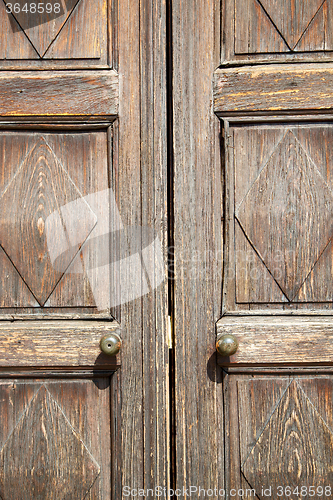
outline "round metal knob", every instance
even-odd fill
[[[103,353],[109,356],[115,356],[120,350],[122,343],[122,342],[119,336],[115,333],[109,333],[101,338],[100,343],[100,348]]]
[[[217,339],[216,348],[218,352],[221,356],[230,356],[236,353],[236,352],[238,348],[238,341],[234,335],[230,334],[225,334],[223,335],[222,335]]]

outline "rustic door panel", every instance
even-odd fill
[[[214,73],[214,110],[221,120],[224,204],[224,252],[223,256],[221,316],[217,324],[218,363],[224,370],[224,390],[226,494],[230,498],[308,498],[332,495],[332,360],[332,240],[333,236],[332,213],[333,206],[331,118],[332,102],[332,5],[331,1],[278,2],[262,0],[227,1],[223,3],[222,50],[221,66]],[[234,352],[229,356],[224,342],[233,342]]]
[[[63,382],[47,379],[32,382],[28,380],[20,379],[0,382],[1,408],[0,461],[1,465],[0,492],[1,498],[21,499],[64,498],[91,499],[110,498],[110,383],[107,377],[88,380],[68,380]]]
[[[279,497],[310,498],[316,495],[330,497],[332,493],[332,448],[333,444],[332,421],[332,378],[327,375],[318,376],[290,374],[277,376],[262,374],[253,375],[229,375],[226,385],[226,402],[228,409],[227,439],[226,444],[227,455],[225,459],[230,460],[230,472],[227,490],[236,490],[235,498],[275,498]]]
[[[1,254],[4,265],[2,279],[6,285],[3,289],[2,308],[6,308],[6,312],[19,313],[19,309],[9,311],[10,306],[26,308],[30,306],[43,308],[43,314],[47,313],[49,307],[57,308],[89,308],[96,313],[102,309],[96,301],[89,281],[98,257],[97,246],[90,242],[104,232],[106,226],[111,226],[109,213],[113,193],[109,183],[110,174],[108,160],[108,132],[78,133],[44,133],[32,132],[4,132],[0,134],[1,152],[6,168],[2,170],[0,203],[2,208],[2,218],[0,224],[0,234]],[[111,284],[104,282],[104,291],[100,283],[99,296],[109,296]],[[107,253],[107,247],[101,250]]]
[[[288,60],[292,61],[309,60],[332,60],[333,41],[332,36],[332,4],[330,0],[313,0],[292,2],[288,0],[281,2],[262,0],[226,0],[223,4],[224,31],[226,35],[223,39],[222,48],[222,64],[231,62],[244,63],[252,61],[261,62]]]
[[[51,0],[47,2],[28,2],[21,0],[14,2],[3,0],[0,4],[1,27],[0,60],[0,66],[5,68],[14,67],[44,68],[56,65],[65,67],[78,66],[92,66],[107,67],[112,59],[112,45],[109,41],[115,12],[106,0],[98,0],[91,2],[84,0]]]
[[[318,303],[324,310],[332,307],[331,270],[333,228],[331,216],[333,199],[331,178],[332,174],[330,135],[332,131],[330,124],[289,124],[229,127],[228,132],[229,146],[232,152],[227,174],[230,210],[233,214],[229,225],[230,245],[229,259],[225,267],[225,277],[229,280],[228,295],[225,304],[226,311],[255,309],[260,304],[279,306],[280,310],[303,307],[311,309]]]
[[[165,2],[140,2],[104,0],[51,0],[52,12],[24,12],[33,2],[11,2],[0,0],[0,163],[0,363],[2,378],[0,390],[3,407],[0,418],[0,495],[3,500],[41,499],[100,500],[123,498],[122,487],[143,488],[169,485],[168,339],[166,333],[168,303],[164,259],[167,230],[166,191]],[[112,358],[101,352],[100,341],[104,335],[119,334],[123,340],[120,354]]]

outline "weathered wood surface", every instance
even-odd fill
[[[144,407],[150,409],[144,412],[143,426],[145,447],[144,464],[144,480],[146,487],[152,488],[157,484],[170,485],[170,416],[169,383],[168,314],[169,303],[167,277],[167,240],[168,220],[171,216],[167,211],[167,177],[169,173],[167,161],[167,69],[166,54],[167,50],[166,29],[166,0],[150,0],[142,3],[140,12],[141,50],[141,165],[146,166],[141,171],[140,186],[150,186],[146,191],[141,188],[142,226],[154,227],[154,236],[160,240],[163,251],[163,261],[159,262],[158,254],[147,264],[147,271],[153,277],[162,272],[166,278],[163,284],[156,288],[152,277],[151,284],[154,289],[143,302],[142,315],[143,366],[144,380],[143,387]],[[155,458],[159,456],[160,462]]]
[[[124,0],[119,3],[118,25],[119,43],[119,70],[121,85],[119,122],[115,122],[113,145],[113,185],[123,225],[150,226],[160,240],[166,256],[166,192],[167,180],[166,127],[166,0],[134,2],[130,0]],[[122,427],[117,439],[119,450],[115,449],[113,492],[114,499],[122,498],[122,486],[127,485],[136,488],[153,488],[157,485],[169,486],[169,409],[167,318],[167,285],[166,281],[146,295],[112,310],[114,317],[122,324],[122,336],[124,343],[122,354],[122,367],[113,380],[115,408],[122,408],[120,413],[114,412],[115,426]],[[153,271],[157,261],[150,264],[149,270]]]
[[[332,34],[332,5],[330,1],[312,0],[289,2],[290,1],[277,2],[273,0],[226,0],[223,4],[223,18],[222,55],[221,59],[223,64],[245,64],[251,62],[259,63],[309,61],[332,60],[333,39]]]
[[[292,114],[296,111],[305,112],[330,111],[332,107],[333,87],[333,65],[325,63],[321,65],[285,65],[235,68],[215,71],[214,96],[214,111],[221,116],[226,116],[237,113],[253,113],[258,112],[266,114],[276,113],[277,111]]]
[[[46,67],[64,67],[100,65],[106,66],[108,60],[112,60],[112,48],[108,38],[108,22],[111,26],[115,22],[113,9],[108,7],[108,0],[96,0],[92,2],[85,0],[68,0],[65,5],[60,2],[60,14],[55,14],[54,9],[56,1],[48,2],[52,7],[51,13],[46,14],[46,2],[44,5],[44,13],[39,13],[36,5],[36,13],[27,13],[22,10],[26,2],[22,0],[16,1],[16,13],[6,14],[6,4],[11,3],[7,1],[0,4],[0,67],[7,68],[19,68],[26,67],[42,69]],[[39,6],[40,11],[43,6]]]
[[[176,488],[199,484],[202,488],[223,487],[223,426],[222,395],[220,390],[221,372],[216,364],[214,323],[220,315],[221,299],[221,275],[218,269],[222,259],[221,248],[222,239],[221,210],[222,204],[219,125],[212,109],[212,74],[218,63],[219,39],[220,2],[177,0],[172,2],[173,14],[173,137],[174,179],[173,201],[174,213],[174,294],[173,298],[174,314],[175,383],[176,465]]]
[[[115,322],[81,321],[46,321],[42,322],[30,321],[17,321],[13,322],[2,322],[0,326],[0,367],[72,367],[117,366],[120,360],[120,355],[114,358],[101,353],[99,343],[102,336],[109,332],[119,329],[119,324]]]
[[[219,357],[220,365],[251,364],[286,364],[290,363],[297,364],[323,363],[333,363],[333,325],[331,317],[301,317],[297,316],[289,317],[269,317],[222,317],[217,324],[217,335],[232,334],[238,339],[239,347],[236,353],[230,358]]]
[[[100,500],[110,498],[110,468],[111,462],[110,449],[111,445],[109,379],[106,377],[101,379],[66,381],[53,381],[45,380],[41,383],[17,380],[0,382],[0,391],[2,411],[0,438],[1,450],[0,495],[4,498],[20,499],[18,498],[37,499],[82,498],[87,496],[90,500]]]
[[[91,269],[89,278],[82,266],[82,261],[88,269],[96,267],[101,250],[96,239],[89,243],[85,239],[99,236],[104,229],[107,238],[110,221],[109,212],[113,194],[109,187],[109,175],[107,133],[103,132],[51,133],[28,133],[2,132],[0,136],[0,156],[6,159],[0,177],[0,201],[2,212],[0,224],[0,240],[2,247],[0,251],[0,306],[18,314],[22,308],[44,305],[48,308],[89,307],[96,309],[96,302],[90,282],[94,280]],[[78,253],[79,247],[70,252],[59,262],[60,253],[70,250],[71,244],[64,236],[68,229],[79,244],[87,243],[83,252]],[[110,283],[104,283],[99,286],[98,297],[110,297]],[[59,245],[59,240],[66,244],[59,251],[59,258],[51,260],[51,254]],[[80,202],[76,210],[66,208],[66,204]],[[47,224],[52,215],[57,215],[52,225]],[[73,226],[73,217],[75,221],[75,230]],[[32,314],[38,314],[36,308]]]
[[[46,71],[41,73],[29,72],[23,72],[19,74],[12,72],[8,72],[0,74],[0,117],[33,117],[37,115],[41,117],[64,117],[68,120],[72,116],[78,116],[87,118],[94,117],[112,118],[118,114],[118,76],[114,71],[104,72],[82,72],[78,73],[70,71],[66,72]]]
[[[293,381],[283,396],[251,452],[245,460],[242,466],[243,473],[248,482],[259,492],[262,486],[265,490],[270,487],[276,492],[279,485],[297,487],[314,485],[318,486],[332,477],[330,472],[333,466],[331,450],[333,443],[333,434],[316,410],[311,402],[297,383]],[[259,493],[259,497],[264,497]]]
[[[297,488],[314,486],[320,493],[329,480],[332,460],[331,451],[333,435],[332,419],[333,411],[332,401],[328,396],[332,391],[332,367],[330,372],[323,376],[314,376],[292,372],[287,376],[258,375],[254,374],[226,376],[225,393],[228,422],[226,429],[226,458],[229,464],[229,471],[227,488],[248,489],[247,493],[236,495],[236,498],[250,499],[255,497],[251,489],[255,489],[258,499],[277,498],[278,486],[291,487],[293,491]],[[272,487],[272,493],[263,494],[262,487],[266,490]],[[306,496],[303,489],[303,496],[310,498],[312,493]],[[295,493],[296,498],[302,496]]]
[[[94,28],[103,21],[94,14],[102,3],[98,0],[92,5],[86,0],[81,0],[80,4],[86,7],[63,27],[64,39],[60,36],[45,54],[55,59],[42,62],[36,59],[25,39],[21,40],[17,52],[19,59],[24,52],[26,58],[15,61],[1,61],[0,67],[33,69],[106,67],[108,62],[118,70],[122,84],[120,102],[118,108],[118,76],[114,71],[102,72],[45,71],[41,72],[4,73],[0,79],[0,116],[9,121],[35,124],[35,132],[39,122],[58,127],[59,140],[54,140],[58,153],[78,163],[70,174],[76,185],[81,181],[88,195],[99,190],[107,174],[108,186],[114,194],[123,224],[129,226],[150,226],[165,248],[167,230],[166,195],[167,177],[166,160],[166,43],[165,39],[166,19],[166,5],[164,0],[135,3],[129,0],[119,2],[103,0],[103,17],[108,13],[108,37],[100,30],[100,40],[94,39]],[[103,392],[111,398],[111,407],[106,402],[96,417],[96,423],[91,423],[88,407],[79,407],[79,418],[97,432],[102,418],[108,419],[113,435],[112,445],[105,439],[108,457],[112,456],[112,494],[107,489],[99,491],[98,500],[122,498],[122,487],[153,488],[158,485],[169,487],[169,426],[168,345],[166,331],[168,307],[166,282],[138,299],[114,306],[112,312],[122,326],[123,347],[121,357],[124,364],[112,378],[110,391]],[[62,372],[65,382],[70,384],[70,371],[88,376],[91,371],[114,370],[118,361],[103,360],[94,349],[99,349],[100,332],[93,333],[99,322],[83,323],[87,330],[84,336],[74,335],[75,327],[70,320],[64,322],[65,331],[58,335],[68,343],[57,344],[55,327],[52,345],[52,321],[45,321],[45,327],[49,334],[48,352],[51,347],[55,353],[50,361],[41,347],[37,352],[26,334],[28,353],[34,361],[29,377],[38,376],[37,366],[45,373],[45,366],[49,367],[52,376],[57,376],[56,368],[66,368],[68,372]],[[50,296],[50,309],[56,312],[56,307],[68,302],[68,313],[74,317],[81,314],[74,303],[78,297],[75,285],[71,295],[66,284],[58,293]],[[120,119],[114,122],[112,131],[108,131],[107,144],[93,141],[91,131],[87,131],[87,123],[108,125],[120,114]],[[82,123],[82,131],[77,128],[68,138],[71,152],[66,154],[66,142],[61,136],[64,131],[58,126],[63,122],[74,128],[74,121]],[[22,377],[28,358],[22,354],[22,358],[6,371],[6,376],[11,376],[17,369]],[[37,341],[47,335],[37,329],[44,328],[44,322],[39,321],[31,338]],[[75,358],[80,338],[84,345],[82,359]],[[91,163],[79,160],[80,147],[85,158],[94,157]],[[7,38],[5,52],[12,49],[12,42]],[[104,461],[104,468],[109,474],[111,464]],[[111,51],[106,49],[105,43],[115,44]],[[109,327],[110,322],[101,323],[101,329]],[[77,21],[83,22],[85,27],[78,29]],[[150,262],[150,270],[154,276],[154,263]],[[89,316],[89,308],[80,312]],[[96,313],[95,308],[90,308],[92,316]],[[66,365],[58,364],[61,357]],[[59,390],[64,390],[57,379]],[[25,308],[24,313],[29,315],[29,309]],[[90,494],[89,499],[95,500],[95,496]],[[106,202],[104,210],[109,208]]]
[[[313,268],[332,237],[333,227],[331,216],[333,205],[333,195],[318,169],[292,131],[287,129],[279,143],[268,158],[267,162],[249,189],[236,212],[236,216],[247,238],[260,257],[284,295],[290,301],[294,300],[302,285]],[[241,178],[244,165],[238,162],[237,174]],[[243,283],[238,283],[238,287],[242,287]]]
[[[331,267],[333,246],[331,241],[330,210],[325,209],[332,203],[332,126],[328,123],[290,123],[286,120],[282,123],[230,125],[225,121],[225,141],[227,148],[225,175],[225,225],[226,247],[224,257],[224,291],[223,312],[252,311],[269,309],[273,313],[274,309],[287,310],[329,311],[332,307]]]

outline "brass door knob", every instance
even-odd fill
[[[225,334],[223,335],[222,335],[217,339],[216,348],[218,352],[221,356],[230,356],[236,353],[236,352],[238,348],[238,341],[234,335],[230,334]]]
[[[115,333],[108,333],[108,334],[102,337],[100,341],[100,348],[103,353],[109,356],[115,356],[120,350],[122,343],[121,338]]]

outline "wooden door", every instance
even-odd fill
[[[163,2],[139,2],[107,0],[63,0],[40,3],[0,0],[0,300],[0,497],[4,500],[42,499],[101,500],[123,498],[124,489],[154,488],[157,483],[167,487],[169,479],[168,450],[169,429],[167,353],[167,302],[165,272],[166,215],[165,8]],[[100,338],[115,332],[122,340],[121,352],[112,358],[100,351]]]
[[[173,47],[174,125],[175,281],[174,290],[175,320],[176,428],[181,429],[175,439],[178,458],[175,474],[178,484],[201,488],[214,498],[271,499],[328,498],[332,496],[333,407],[332,388],[332,237],[333,167],[332,132],[332,2],[319,0],[299,1],[231,0],[194,3],[180,0],[174,2]],[[222,351],[226,335],[236,337],[238,348],[234,355],[214,357],[216,337]]]

